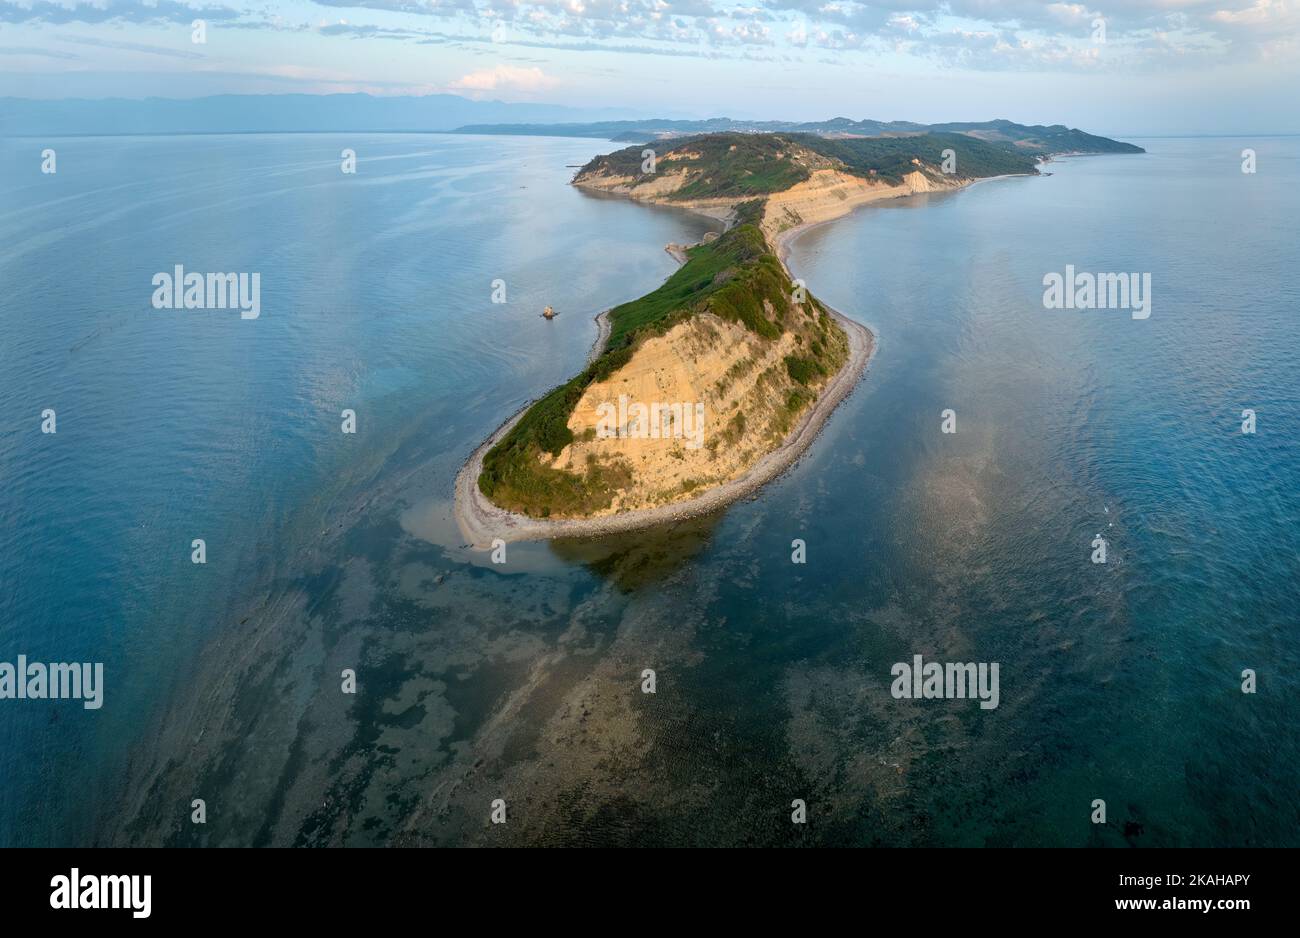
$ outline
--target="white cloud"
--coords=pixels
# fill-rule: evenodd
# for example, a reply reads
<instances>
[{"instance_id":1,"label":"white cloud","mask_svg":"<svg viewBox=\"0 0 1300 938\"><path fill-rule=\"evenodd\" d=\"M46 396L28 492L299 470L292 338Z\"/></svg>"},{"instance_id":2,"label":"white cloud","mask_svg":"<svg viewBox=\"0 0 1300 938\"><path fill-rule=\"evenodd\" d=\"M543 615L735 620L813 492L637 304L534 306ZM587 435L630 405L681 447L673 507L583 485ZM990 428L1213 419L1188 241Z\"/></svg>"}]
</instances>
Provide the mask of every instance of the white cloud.
<instances>
[{"instance_id":1,"label":"white cloud","mask_svg":"<svg viewBox=\"0 0 1300 938\"><path fill-rule=\"evenodd\" d=\"M529 93L550 90L559 84L558 80L545 74L540 67L523 67L507 65L499 65L492 67L473 71L451 82L447 87L454 91L481 92L507 90L516 92Z\"/></svg>"}]
</instances>

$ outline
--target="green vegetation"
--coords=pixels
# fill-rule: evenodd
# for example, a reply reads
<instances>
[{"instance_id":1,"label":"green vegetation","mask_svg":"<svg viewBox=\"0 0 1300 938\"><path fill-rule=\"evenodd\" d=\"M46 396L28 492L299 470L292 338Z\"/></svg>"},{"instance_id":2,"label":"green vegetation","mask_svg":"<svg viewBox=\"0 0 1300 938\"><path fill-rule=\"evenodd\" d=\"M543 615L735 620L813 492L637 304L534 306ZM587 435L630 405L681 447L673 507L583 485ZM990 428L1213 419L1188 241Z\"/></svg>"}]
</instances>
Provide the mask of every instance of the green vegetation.
<instances>
[{"instance_id":1,"label":"green vegetation","mask_svg":"<svg viewBox=\"0 0 1300 938\"><path fill-rule=\"evenodd\" d=\"M1085 153L1142 153L1147 152L1141 147L1058 125L1023 125L1003 119L983 122L960 122L930 126L931 132L946 132L973 135L987 141L1014 144L1042 154Z\"/></svg>"},{"instance_id":2,"label":"green vegetation","mask_svg":"<svg viewBox=\"0 0 1300 938\"><path fill-rule=\"evenodd\" d=\"M707 301L706 308L723 318L743 323L753 331L767 338L776 338L782 329L765 316L762 300L771 301L782 318L788 305L789 282L777 258L771 254L757 223L761 213L761 203L744 203L737 210L738 224L716 240L689 249L687 263L677 270L661 287L639 299L616 307L609 312L611 332L606 350L607 354L627 347L639 333L651 329L661 334Z\"/></svg>"},{"instance_id":3,"label":"green vegetation","mask_svg":"<svg viewBox=\"0 0 1300 938\"><path fill-rule=\"evenodd\" d=\"M782 138L740 134L722 134L694 139L691 149L702 154L702 158L695 162L702 164L701 171L685 186L673 194L675 199L725 198L764 195L785 190L809 178L808 169L795 163L784 152Z\"/></svg>"},{"instance_id":4,"label":"green vegetation","mask_svg":"<svg viewBox=\"0 0 1300 938\"><path fill-rule=\"evenodd\" d=\"M823 367L817 361L794 356L786 356L784 360L789 376L801 385L807 385L825 374Z\"/></svg>"},{"instance_id":5,"label":"green vegetation","mask_svg":"<svg viewBox=\"0 0 1300 938\"><path fill-rule=\"evenodd\" d=\"M642 147L634 146L595 158L583 168L582 173L604 170L613 175L634 177L634 184L650 181L660 174L687 167L697 171L688 184L671 195L673 199L738 198L761 196L786 189L809 178L809 171L789 158L787 142L778 136L731 133L721 133L679 140L657 152L656 174L642 174Z\"/></svg>"},{"instance_id":6,"label":"green vegetation","mask_svg":"<svg viewBox=\"0 0 1300 938\"><path fill-rule=\"evenodd\" d=\"M956 176L963 178L978 178L1009 174L1032 174L1037 172L1035 158L1010 145L990 143L967 135L952 133L932 133L920 135L892 137L831 139L810 135L791 135L791 140L825 157L840 161L850 173L862 176L874 175L894 183L901 182L904 175L917 169L914 159L937 169L942 166L944 149L952 149L956 156Z\"/></svg>"},{"instance_id":7,"label":"green vegetation","mask_svg":"<svg viewBox=\"0 0 1300 938\"><path fill-rule=\"evenodd\" d=\"M730 446L737 442L744 434L747 428L747 421L743 411L737 411L729 421L723 434L724 441Z\"/></svg>"}]
</instances>

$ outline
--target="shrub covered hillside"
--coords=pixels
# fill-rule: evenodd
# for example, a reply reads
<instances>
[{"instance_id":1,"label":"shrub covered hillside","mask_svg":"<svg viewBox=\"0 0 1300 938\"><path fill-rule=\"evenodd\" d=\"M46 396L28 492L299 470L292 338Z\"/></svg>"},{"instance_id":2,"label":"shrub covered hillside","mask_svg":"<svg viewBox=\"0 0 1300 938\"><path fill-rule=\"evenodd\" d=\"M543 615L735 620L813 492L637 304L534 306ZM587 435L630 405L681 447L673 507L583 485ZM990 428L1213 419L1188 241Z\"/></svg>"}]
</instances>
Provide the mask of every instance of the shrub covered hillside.
<instances>
[{"instance_id":1,"label":"shrub covered hillside","mask_svg":"<svg viewBox=\"0 0 1300 938\"><path fill-rule=\"evenodd\" d=\"M660 174L687 171L690 180L671 196L677 199L710 198L741 198L764 195L783 190L807 179L810 171L800 164L787 141L776 134L720 133L682 139L670 145L655 147L655 173L642 173L645 146L637 145L595 158L580 170L579 179L591 173L632 178L634 185L653 180Z\"/></svg>"},{"instance_id":2,"label":"shrub covered hillside","mask_svg":"<svg viewBox=\"0 0 1300 938\"><path fill-rule=\"evenodd\" d=\"M605 350L583 372L535 402L506 436L485 455L479 489L497 505L538 518L586 516L610 508L618 494L645 480L616 452L592 451L590 438L578 441L583 460L558 469L553 463L576 441L569 422L585 392L627 366L645 344L686 323L690 328L672 333L685 346L721 331L731 331L742 338L724 351L737 357L736 368L703 392L710 402L712 424L706 448L678 456L697 461L701 469L685 488L711 483L710 466L716 466L718 479L733 472L736 454L719 446L759 449L782 438L822 385L847 360L847 338L819 301L809 296L797 303L794 287L757 226L762 204L754 201L740 206L737 223L717 239L689 248L687 261L658 290L611 310L611 334ZM688 491L638 492L638 499L672 500ZM740 400L742 385L750 396Z\"/></svg>"},{"instance_id":3,"label":"shrub covered hillside","mask_svg":"<svg viewBox=\"0 0 1300 938\"><path fill-rule=\"evenodd\" d=\"M852 175L871 176L874 169L877 177L897 184L903 175L916 169L915 160L934 168L942 167L945 150L951 150L955 157L955 177L960 178L980 178L1012 174L1033 174L1037 172L1035 157L1010 144L993 143L956 133L932 133L920 135L891 137L830 139L813 135L790 135L792 141L842 165L844 170Z\"/></svg>"},{"instance_id":4,"label":"shrub covered hillside","mask_svg":"<svg viewBox=\"0 0 1300 938\"><path fill-rule=\"evenodd\" d=\"M989 142L959 133L933 133L904 136L860 138L829 138L811 134L762 134L722 133L686 138L655 148L654 173L643 172L645 145L633 146L594 158L577 175L578 182L600 178L624 180L629 189L682 175L677 185L664 187L663 198L674 200L744 198L780 192L808 179L813 171L826 168L897 185L905 174L917 169L918 162L938 173L948 149L956 155L956 177L969 179L1008 174L1036 174L1036 157L1011 143Z\"/></svg>"}]
</instances>

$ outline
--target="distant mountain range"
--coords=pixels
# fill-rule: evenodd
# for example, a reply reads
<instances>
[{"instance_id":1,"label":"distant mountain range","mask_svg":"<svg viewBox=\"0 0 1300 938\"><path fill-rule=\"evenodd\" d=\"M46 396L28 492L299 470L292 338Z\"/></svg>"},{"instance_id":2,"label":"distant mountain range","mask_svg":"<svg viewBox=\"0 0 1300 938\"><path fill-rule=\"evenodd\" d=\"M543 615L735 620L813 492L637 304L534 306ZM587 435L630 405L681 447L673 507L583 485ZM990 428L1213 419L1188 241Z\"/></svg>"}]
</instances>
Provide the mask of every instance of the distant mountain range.
<instances>
[{"instance_id":1,"label":"distant mountain range","mask_svg":"<svg viewBox=\"0 0 1300 938\"><path fill-rule=\"evenodd\" d=\"M909 136L933 133L956 133L994 143L1014 145L1034 153L1142 153L1142 148L1060 125L1023 125L1007 120L944 123L928 125L903 121L887 122L841 118L815 122L741 121L725 118L705 120L624 120L587 123L538 124L475 124L457 128L460 133L591 137L622 142L644 142L713 133L805 133L830 138Z\"/></svg>"},{"instance_id":2,"label":"distant mountain range","mask_svg":"<svg viewBox=\"0 0 1300 938\"><path fill-rule=\"evenodd\" d=\"M553 105L476 101L450 94L407 96L273 94L269 95L221 95L187 99L161 98L131 99L112 98L51 100L0 98L0 136L298 132L445 132L582 137L633 143L713 133L805 133L831 138L906 136L930 133L959 133L992 143L1011 144L1033 153L1089 152L1094 153L1142 152L1141 148L1059 125L1030 127L1005 120L935 124L838 118L814 122L748 121L720 118L702 120L632 119L628 109L584 109Z\"/></svg>"},{"instance_id":3,"label":"distant mountain range","mask_svg":"<svg viewBox=\"0 0 1300 938\"><path fill-rule=\"evenodd\" d=\"M271 95L223 95L186 99L160 98L132 99L115 98L47 100L0 97L0 134L9 136L198 133L397 131L450 131L469 122L511 122L528 125L553 122L603 121L634 116L633 110L615 108L585 109L542 104L513 104L496 101L475 101L449 94L379 97L363 94L275 94Z\"/></svg>"}]
</instances>

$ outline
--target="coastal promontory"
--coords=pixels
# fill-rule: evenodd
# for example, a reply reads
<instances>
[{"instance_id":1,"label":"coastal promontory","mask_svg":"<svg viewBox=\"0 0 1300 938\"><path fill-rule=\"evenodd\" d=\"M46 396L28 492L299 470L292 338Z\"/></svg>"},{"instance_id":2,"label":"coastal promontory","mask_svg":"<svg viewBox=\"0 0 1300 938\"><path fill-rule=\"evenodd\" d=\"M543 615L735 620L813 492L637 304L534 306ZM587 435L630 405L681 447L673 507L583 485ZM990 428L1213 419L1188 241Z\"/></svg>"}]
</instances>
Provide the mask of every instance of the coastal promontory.
<instances>
[{"instance_id":1,"label":"coastal promontory","mask_svg":"<svg viewBox=\"0 0 1300 938\"><path fill-rule=\"evenodd\" d=\"M572 184L585 190L685 208L723 221L724 231L690 247L671 246L682 265L658 290L602 313L602 339L583 372L543 395L502 427L474 453L456 482L456 517L472 543L609 533L688 517L720 507L780 474L805 450L838 403L853 389L871 357L875 338L866 327L822 303L784 267L784 245L795 232L882 199L956 189L985 177L1035 173L1043 152L957 133L866 137L787 133L719 133L658 140L597 157L578 170Z\"/></svg>"}]
</instances>

